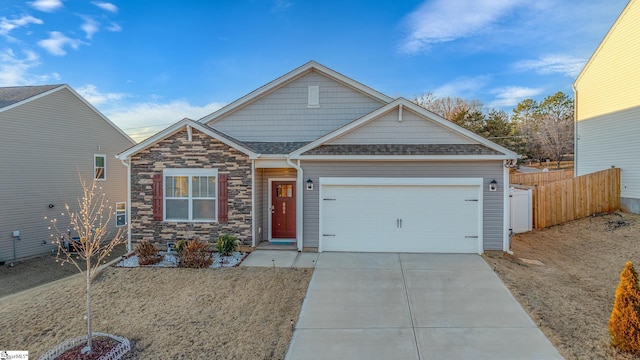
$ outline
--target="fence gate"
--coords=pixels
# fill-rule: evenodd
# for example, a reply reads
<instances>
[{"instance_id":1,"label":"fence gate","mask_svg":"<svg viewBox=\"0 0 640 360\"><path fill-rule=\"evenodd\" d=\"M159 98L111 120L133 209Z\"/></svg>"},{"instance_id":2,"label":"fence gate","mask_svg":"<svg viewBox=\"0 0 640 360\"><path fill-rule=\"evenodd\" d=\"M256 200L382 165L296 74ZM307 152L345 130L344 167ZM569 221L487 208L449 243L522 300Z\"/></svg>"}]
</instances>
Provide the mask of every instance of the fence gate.
<instances>
[{"instance_id":1,"label":"fence gate","mask_svg":"<svg viewBox=\"0 0 640 360\"><path fill-rule=\"evenodd\" d=\"M532 202L532 189L517 189L512 187L509 191L510 207L510 229L511 233L521 233L531 231L533 223Z\"/></svg>"}]
</instances>

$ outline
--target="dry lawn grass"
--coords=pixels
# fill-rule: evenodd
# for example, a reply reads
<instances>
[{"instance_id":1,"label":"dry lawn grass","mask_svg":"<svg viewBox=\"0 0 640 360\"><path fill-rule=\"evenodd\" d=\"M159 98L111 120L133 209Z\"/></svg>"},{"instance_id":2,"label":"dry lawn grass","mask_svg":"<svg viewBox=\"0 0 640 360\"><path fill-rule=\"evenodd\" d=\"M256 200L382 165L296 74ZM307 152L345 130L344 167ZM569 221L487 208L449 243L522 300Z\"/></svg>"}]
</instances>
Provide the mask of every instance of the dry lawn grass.
<instances>
[{"instance_id":1,"label":"dry lawn grass","mask_svg":"<svg viewBox=\"0 0 640 360\"><path fill-rule=\"evenodd\" d=\"M486 259L521 304L566 359L635 359L640 358L618 352L609 345L608 321L612 310L616 288L619 282L619 275L628 260L640 266L640 215L620 213L587 218L548 228L514 236L512 240L514 256L486 255ZM630 225L608 231L610 222L625 221ZM520 259L540 260L544 265L528 264Z\"/></svg>"},{"instance_id":2,"label":"dry lawn grass","mask_svg":"<svg viewBox=\"0 0 640 360\"><path fill-rule=\"evenodd\" d=\"M291 320L296 322L313 269L263 268L189 269L137 268L108 268L96 281L93 287L94 311L93 316L94 330L120 335L133 340L131 359L282 359L286 353L292 333ZM28 350L31 357L35 358L64 340L83 335L86 331L84 316L85 296L82 277L74 276L46 286L0 298L0 349Z\"/></svg>"}]
</instances>

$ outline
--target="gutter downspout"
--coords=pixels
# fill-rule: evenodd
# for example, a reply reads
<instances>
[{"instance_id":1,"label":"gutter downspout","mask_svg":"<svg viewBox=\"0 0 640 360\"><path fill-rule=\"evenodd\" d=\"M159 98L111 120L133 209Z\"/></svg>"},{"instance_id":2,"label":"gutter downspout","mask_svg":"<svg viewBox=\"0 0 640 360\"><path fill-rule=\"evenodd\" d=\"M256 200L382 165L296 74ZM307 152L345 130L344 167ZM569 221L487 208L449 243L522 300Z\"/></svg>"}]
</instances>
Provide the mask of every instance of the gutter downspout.
<instances>
[{"instance_id":1,"label":"gutter downspout","mask_svg":"<svg viewBox=\"0 0 640 360\"><path fill-rule=\"evenodd\" d=\"M296 199L296 233L297 247L299 252L301 252L303 248L303 196L304 192L303 185L303 170L300 165L300 160L297 160L298 163L296 164L292 162L289 156L287 155L286 160L289 165L296 169L297 173L296 190L297 194Z\"/></svg>"},{"instance_id":2,"label":"gutter downspout","mask_svg":"<svg viewBox=\"0 0 640 360\"><path fill-rule=\"evenodd\" d=\"M504 214L503 218L504 224L503 232L504 230L503 239L504 244L503 247L503 251L510 255L514 255L511 249L511 229L510 222L511 220L509 191L510 187L510 171L507 165L508 160L503 160L503 183L504 185L503 194L504 203L503 208Z\"/></svg>"},{"instance_id":3,"label":"gutter downspout","mask_svg":"<svg viewBox=\"0 0 640 360\"><path fill-rule=\"evenodd\" d=\"M125 162L125 160L121 159L122 164L127 168L127 215L128 219L127 224L127 251L130 252L132 251L131 232L131 168L129 163ZM129 160L130 162L130 157Z\"/></svg>"},{"instance_id":4,"label":"gutter downspout","mask_svg":"<svg viewBox=\"0 0 640 360\"><path fill-rule=\"evenodd\" d=\"M257 246L257 242L256 237L257 239L256 224L256 215L255 217L256 211L255 206L256 194L255 196L256 188L255 186L256 182L256 174L255 159L251 159L251 170L252 178L251 185L252 189L251 193L252 200L251 198L252 203L251 210L252 243L251 245L253 249Z\"/></svg>"}]
</instances>

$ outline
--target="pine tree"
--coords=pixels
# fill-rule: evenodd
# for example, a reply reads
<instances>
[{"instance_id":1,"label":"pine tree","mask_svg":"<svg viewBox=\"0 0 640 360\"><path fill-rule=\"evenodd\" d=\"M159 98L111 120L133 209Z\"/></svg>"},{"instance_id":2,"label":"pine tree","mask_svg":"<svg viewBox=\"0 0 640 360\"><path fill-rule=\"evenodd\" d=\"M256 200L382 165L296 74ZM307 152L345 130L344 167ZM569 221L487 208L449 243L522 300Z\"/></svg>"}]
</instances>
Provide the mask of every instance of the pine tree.
<instances>
[{"instance_id":1,"label":"pine tree","mask_svg":"<svg viewBox=\"0 0 640 360\"><path fill-rule=\"evenodd\" d=\"M634 352L640 352L640 289L638 283L638 274L635 270L632 262L628 261L620 275L620 282L616 291L614 305L609 322L609 329L612 340L612 345L623 351Z\"/></svg>"}]
</instances>

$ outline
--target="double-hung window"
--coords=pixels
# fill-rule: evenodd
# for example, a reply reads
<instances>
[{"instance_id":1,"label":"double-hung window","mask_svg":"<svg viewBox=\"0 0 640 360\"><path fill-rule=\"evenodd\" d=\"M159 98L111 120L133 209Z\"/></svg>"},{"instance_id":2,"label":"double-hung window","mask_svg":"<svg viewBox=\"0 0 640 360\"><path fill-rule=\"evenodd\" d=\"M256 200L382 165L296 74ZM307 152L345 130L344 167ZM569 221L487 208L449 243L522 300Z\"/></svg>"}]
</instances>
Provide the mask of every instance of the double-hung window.
<instances>
[{"instance_id":1,"label":"double-hung window","mask_svg":"<svg viewBox=\"0 0 640 360\"><path fill-rule=\"evenodd\" d=\"M164 177L164 198L165 220L170 221L182 221L205 222L217 221L217 169L165 169L163 173Z\"/></svg>"},{"instance_id":2,"label":"double-hung window","mask_svg":"<svg viewBox=\"0 0 640 360\"><path fill-rule=\"evenodd\" d=\"M106 180L106 155L96 154L94 154L94 178L97 180Z\"/></svg>"}]
</instances>

